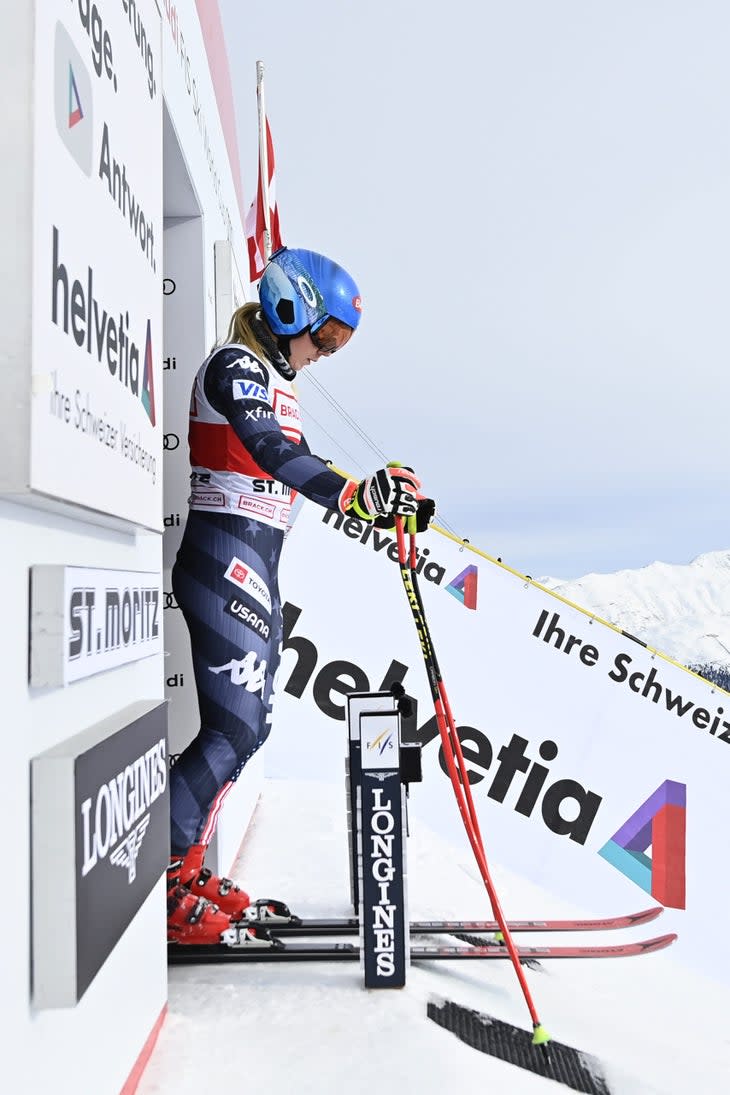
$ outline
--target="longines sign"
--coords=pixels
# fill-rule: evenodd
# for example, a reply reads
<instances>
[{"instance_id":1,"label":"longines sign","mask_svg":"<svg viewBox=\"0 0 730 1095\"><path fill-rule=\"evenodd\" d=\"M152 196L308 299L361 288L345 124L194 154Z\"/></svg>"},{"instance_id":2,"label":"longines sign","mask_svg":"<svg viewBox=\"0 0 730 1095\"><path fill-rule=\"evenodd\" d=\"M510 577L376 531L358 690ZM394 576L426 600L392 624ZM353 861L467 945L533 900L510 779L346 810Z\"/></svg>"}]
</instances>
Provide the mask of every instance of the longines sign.
<instances>
[{"instance_id":1,"label":"longines sign","mask_svg":"<svg viewBox=\"0 0 730 1095\"><path fill-rule=\"evenodd\" d=\"M30 672L30 684L34 687L61 686L108 669L160 653L162 649L162 587L160 573L91 568L43 565L31 567Z\"/></svg>"},{"instance_id":2,"label":"longines sign","mask_svg":"<svg viewBox=\"0 0 730 1095\"><path fill-rule=\"evenodd\" d=\"M169 852L168 760L166 703L155 700L137 702L32 760L33 948L32 970L34 1003L39 1007L69 1007L79 1001L166 868Z\"/></svg>"}]
</instances>

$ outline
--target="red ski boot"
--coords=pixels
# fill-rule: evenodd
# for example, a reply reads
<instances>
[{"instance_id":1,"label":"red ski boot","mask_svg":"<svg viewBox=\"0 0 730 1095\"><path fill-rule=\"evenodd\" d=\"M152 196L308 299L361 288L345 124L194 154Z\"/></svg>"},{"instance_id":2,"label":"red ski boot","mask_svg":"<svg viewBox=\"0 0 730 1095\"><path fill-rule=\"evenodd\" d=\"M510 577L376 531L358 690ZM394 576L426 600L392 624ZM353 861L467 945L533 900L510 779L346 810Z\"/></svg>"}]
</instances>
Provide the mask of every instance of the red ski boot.
<instances>
[{"instance_id":1,"label":"red ski boot","mask_svg":"<svg viewBox=\"0 0 730 1095\"><path fill-rule=\"evenodd\" d=\"M231 919L214 904L204 898L195 896L190 890L178 884L168 887L167 902L167 941L173 943L196 944L220 944L223 935L231 926Z\"/></svg>"},{"instance_id":2,"label":"red ski boot","mask_svg":"<svg viewBox=\"0 0 730 1095\"><path fill-rule=\"evenodd\" d=\"M244 911L251 903L249 895L230 879L213 875L211 871L203 866L203 862L207 846L202 844L196 844L191 846L185 856L172 859L168 868L168 886L176 882L185 887L195 895L202 897L216 904L230 919L239 920L243 917Z\"/></svg>"},{"instance_id":3,"label":"red ski boot","mask_svg":"<svg viewBox=\"0 0 730 1095\"><path fill-rule=\"evenodd\" d=\"M168 886L179 884L193 893L215 903L233 921L246 921L264 927L268 924L287 923L294 919L286 904L276 899L261 899L253 902L247 893L230 879L213 875L209 869L202 865L207 846L202 844L192 845L184 857L173 858L168 868Z\"/></svg>"}]
</instances>

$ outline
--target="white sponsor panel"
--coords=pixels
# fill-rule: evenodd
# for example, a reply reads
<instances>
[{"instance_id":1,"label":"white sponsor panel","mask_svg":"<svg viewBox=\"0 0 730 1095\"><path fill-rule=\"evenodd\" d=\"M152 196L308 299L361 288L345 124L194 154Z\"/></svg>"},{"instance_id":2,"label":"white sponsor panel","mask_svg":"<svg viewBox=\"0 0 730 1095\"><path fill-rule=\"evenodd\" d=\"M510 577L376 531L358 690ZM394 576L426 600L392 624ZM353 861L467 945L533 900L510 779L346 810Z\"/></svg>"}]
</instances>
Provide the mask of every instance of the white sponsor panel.
<instances>
[{"instance_id":1,"label":"white sponsor panel","mask_svg":"<svg viewBox=\"0 0 730 1095\"><path fill-rule=\"evenodd\" d=\"M294 394L275 387L272 403L277 419L285 436L298 442L301 437L301 416L298 401Z\"/></svg>"},{"instance_id":2,"label":"white sponsor panel","mask_svg":"<svg viewBox=\"0 0 730 1095\"><path fill-rule=\"evenodd\" d=\"M43 565L31 567L30 650L30 684L34 687L62 686L106 670L162 652L163 593L160 573L94 568Z\"/></svg>"},{"instance_id":3,"label":"white sponsor panel","mask_svg":"<svg viewBox=\"0 0 730 1095\"><path fill-rule=\"evenodd\" d=\"M154 0L137 0L136 5L59 5L36 18L34 128L34 189L31 447L30 489L156 529L161 529L162 471L162 300L162 139L161 20Z\"/></svg>"},{"instance_id":4,"label":"white sponsor panel","mask_svg":"<svg viewBox=\"0 0 730 1095\"><path fill-rule=\"evenodd\" d=\"M223 493L219 491L211 491L197 490L193 489L191 493L191 502L197 506L203 506L213 508L225 508L226 504Z\"/></svg>"},{"instance_id":5,"label":"white sponsor panel","mask_svg":"<svg viewBox=\"0 0 730 1095\"><path fill-rule=\"evenodd\" d=\"M361 764L363 769L375 770L399 768L399 717L397 713L378 712L376 718L371 717L372 711L360 715Z\"/></svg>"},{"instance_id":6,"label":"white sponsor panel","mask_svg":"<svg viewBox=\"0 0 730 1095\"><path fill-rule=\"evenodd\" d=\"M270 612L272 607L270 593L266 584L261 576L254 570L234 556L225 572L225 576L228 580L251 596Z\"/></svg>"},{"instance_id":7,"label":"white sponsor panel","mask_svg":"<svg viewBox=\"0 0 730 1095\"><path fill-rule=\"evenodd\" d=\"M614 914L655 904L666 905L660 930L680 932L678 954L716 969L711 951L712 919L730 898L727 873L718 867L716 847L724 828L730 745L730 696L500 564L431 531L418 537L418 576L431 632L460 736L488 855L595 914ZM277 681L272 734L266 746L267 771L272 777L340 780L346 731L344 697L348 689L377 690L398 679L417 700L425 782L412 789L411 806L458 844L467 841L445 768L420 646L399 571L395 535L306 504L287 538L280 581L286 626L282 666ZM722 977L730 975L730 960L720 957ZM506 894L506 910L516 917L532 911L511 908Z\"/></svg>"},{"instance_id":8,"label":"white sponsor panel","mask_svg":"<svg viewBox=\"0 0 730 1095\"><path fill-rule=\"evenodd\" d=\"M164 232L164 348L163 371L165 444L163 459L164 468L163 499L164 516L163 563L166 570L174 565L188 513L188 501L192 493L220 488L221 484L191 476L188 437L192 381L207 353L204 310L205 284L203 269L202 223L199 217L190 216L167 220ZM205 503L218 508L213 498Z\"/></svg>"},{"instance_id":9,"label":"white sponsor panel","mask_svg":"<svg viewBox=\"0 0 730 1095\"><path fill-rule=\"evenodd\" d=\"M251 514L257 518L264 518L271 521L275 518L277 511L276 505L244 495L239 495L238 509Z\"/></svg>"}]
</instances>

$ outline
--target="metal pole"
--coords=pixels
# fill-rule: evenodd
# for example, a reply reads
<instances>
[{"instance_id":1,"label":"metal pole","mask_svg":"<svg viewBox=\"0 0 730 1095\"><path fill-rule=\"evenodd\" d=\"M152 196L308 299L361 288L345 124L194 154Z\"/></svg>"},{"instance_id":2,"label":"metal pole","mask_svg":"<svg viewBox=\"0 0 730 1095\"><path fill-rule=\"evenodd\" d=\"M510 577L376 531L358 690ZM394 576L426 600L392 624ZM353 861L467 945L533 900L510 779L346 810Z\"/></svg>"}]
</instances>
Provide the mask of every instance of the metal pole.
<instances>
[{"instance_id":1,"label":"metal pole","mask_svg":"<svg viewBox=\"0 0 730 1095\"><path fill-rule=\"evenodd\" d=\"M264 90L264 66L262 61L257 61L256 65L257 77L257 95L259 138L259 166L264 216L264 257L267 262L272 253L270 223L269 190L268 153L268 131L266 120Z\"/></svg>"}]
</instances>

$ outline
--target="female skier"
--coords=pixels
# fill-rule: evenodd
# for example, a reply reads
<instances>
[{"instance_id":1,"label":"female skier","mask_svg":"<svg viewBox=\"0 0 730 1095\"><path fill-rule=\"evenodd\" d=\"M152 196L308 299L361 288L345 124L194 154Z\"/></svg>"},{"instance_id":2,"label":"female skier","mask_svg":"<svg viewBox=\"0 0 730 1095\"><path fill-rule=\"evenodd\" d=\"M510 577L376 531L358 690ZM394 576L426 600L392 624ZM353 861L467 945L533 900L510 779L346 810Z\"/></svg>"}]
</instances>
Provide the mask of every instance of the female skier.
<instances>
[{"instance_id":1,"label":"female skier","mask_svg":"<svg viewBox=\"0 0 730 1095\"><path fill-rule=\"evenodd\" d=\"M391 527L396 515L415 515L422 530L434 516L434 503L418 493L421 484L410 469L389 466L356 483L341 476L310 451L301 431L298 402L292 383L300 369L343 348L361 321L361 298L353 278L335 262L313 251L282 248L269 260L259 286L260 305L251 302L234 312L225 344L213 350L196 375L192 392L189 433L191 480L188 520L172 574L172 588L189 630L202 728L170 770L171 860L168 872L168 941L183 943L217 943L233 923L238 944L263 945L267 933L250 925L268 918L288 919L289 911L282 903L267 899L256 903L233 881L213 875L203 863L223 799L247 762L268 737L273 681L280 655L282 623L277 577L281 548L296 492L317 504Z\"/></svg>"}]
</instances>

